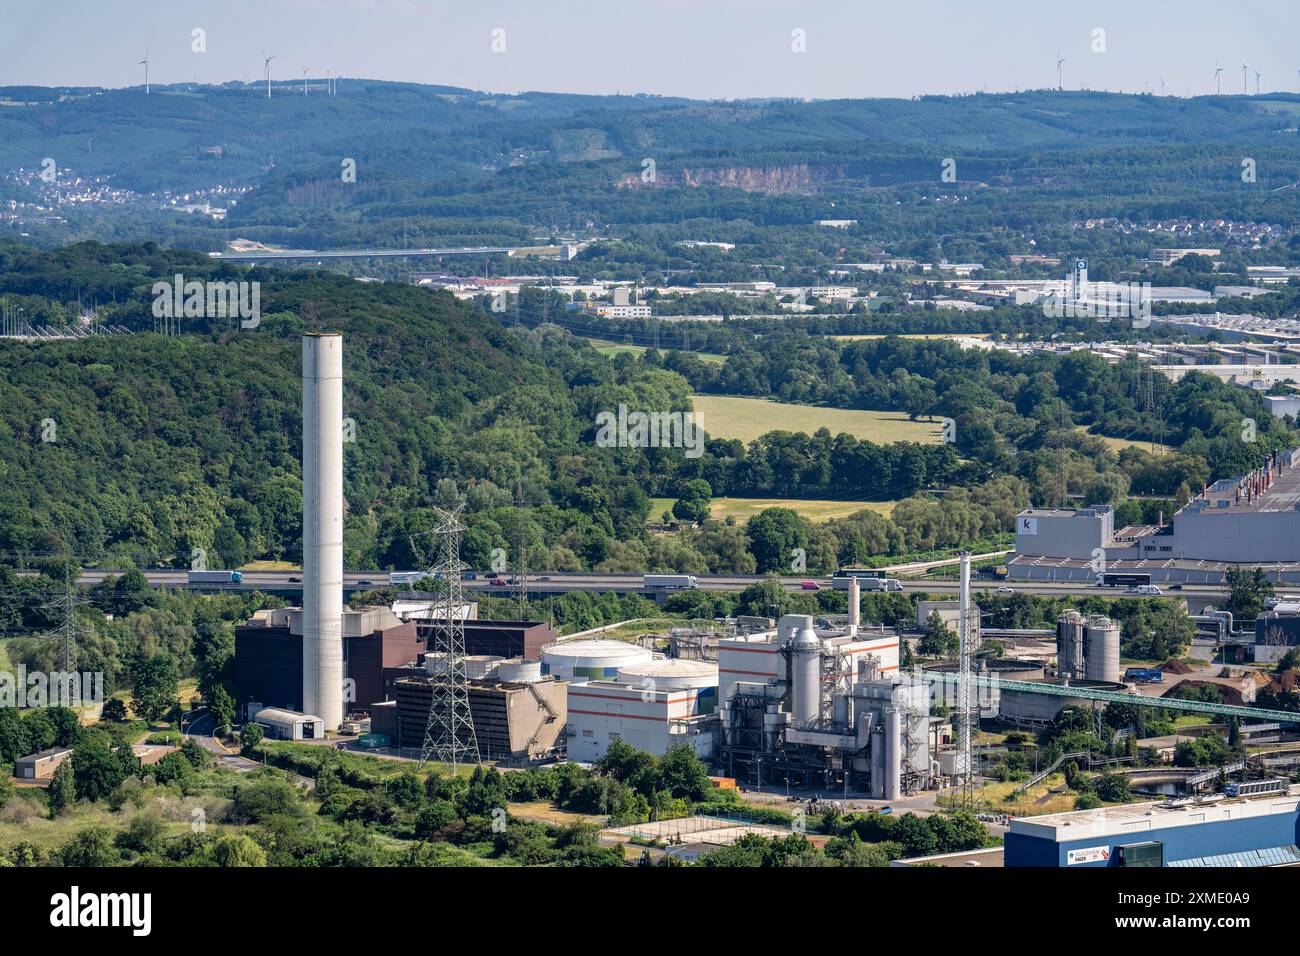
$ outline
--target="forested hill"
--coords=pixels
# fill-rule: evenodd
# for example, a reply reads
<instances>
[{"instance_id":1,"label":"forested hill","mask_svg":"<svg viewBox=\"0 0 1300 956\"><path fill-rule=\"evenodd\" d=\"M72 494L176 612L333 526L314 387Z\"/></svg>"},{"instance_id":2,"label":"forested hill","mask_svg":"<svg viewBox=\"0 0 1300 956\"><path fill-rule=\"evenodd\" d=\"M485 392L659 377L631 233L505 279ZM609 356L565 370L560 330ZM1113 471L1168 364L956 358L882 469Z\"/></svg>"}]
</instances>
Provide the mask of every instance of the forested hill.
<instances>
[{"instance_id":1,"label":"forested hill","mask_svg":"<svg viewBox=\"0 0 1300 956\"><path fill-rule=\"evenodd\" d=\"M69 551L93 561L115 553L146 564L172 559L188 565L191 548L204 547L230 566L257 557L296 557L300 546L301 329L339 330L345 337L345 415L355 421L356 440L345 449L349 558L360 562L417 560L406 531L425 531L441 479L456 481L479 519L514 521L513 503L550 504L553 525L596 540L639 532L649 509L645 494L617 469L633 469L641 453L611 454L579 439L593 428L595 410L630 400L652 408L687 408L687 384L670 371L629 369L620 373L598 353L557 342L543 351L451 296L400 284L375 284L303 271L262 276L262 323L255 331L237 331L229 320L169 338L149 332L34 344L0 343L0 478L7 490L0 507L0 553ZM116 320L149 329L150 284L179 272L203 279L202 267L239 277L240 273L185 253L88 244L45 254L8 249L0 263L0 295L20 290L34 309L44 295L60 303L91 288L117 296ZM505 539L493 525L480 545Z\"/></svg>"},{"instance_id":2,"label":"forested hill","mask_svg":"<svg viewBox=\"0 0 1300 956\"><path fill-rule=\"evenodd\" d=\"M106 176L113 186L151 196L226 186L246 188L221 224L193 217L147 215L147 204L72 209L74 236L154 238L210 250L233 236L317 247L416 242L423 245L529 244L540 232L591 228L631 235L655 225L706 229L743 243L754 226L810 226L819 217L859 219L863 237L909 239L930 232L960 236L1029 225L1056 226L1081 216L1200 216L1288 222L1300 213L1297 190L1273 191L1300 180L1294 95L1182 98L1058 91L891 100L701 102L651 97L593 97L559 94L491 95L443 87L345 79L336 96L296 95L284 85L268 100L259 84L119 90L0 89L0 172L37 168L46 156L81 176ZM1241 158L1256 160L1259 189L1241 189ZM935 206L934 188L962 195L959 205ZM31 196L12 180L0 184L0 195ZM940 178L941 163L954 160L955 183ZM355 160L355 182L341 176L344 160Z\"/></svg>"}]
</instances>

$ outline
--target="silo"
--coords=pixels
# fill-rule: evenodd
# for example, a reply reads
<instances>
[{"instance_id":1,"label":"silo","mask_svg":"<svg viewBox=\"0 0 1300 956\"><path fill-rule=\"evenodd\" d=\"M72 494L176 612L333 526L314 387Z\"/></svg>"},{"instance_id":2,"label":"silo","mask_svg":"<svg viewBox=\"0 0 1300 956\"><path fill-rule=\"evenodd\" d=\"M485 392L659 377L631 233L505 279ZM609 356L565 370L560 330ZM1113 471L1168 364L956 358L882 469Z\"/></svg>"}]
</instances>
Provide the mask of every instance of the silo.
<instances>
[{"instance_id":1,"label":"silo","mask_svg":"<svg viewBox=\"0 0 1300 956\"><path fill-rule=\"evenodd\" d=\"M543 648L541 661L543 673L567 680L612 680L616 678L620 667L646 663L653 659L653 654L649 649L633 644L617 640L592 639L556 643Z\"/></svg>"},{"instance_id":2,"label":"silo","mask_svg":"<svg viewBox=\"0 0 1300 956\"><path fill-rule=\"evenodd\" d=\"M1120 653L1120 625L1103 616L1093 616L1087 620L1086 679L1112 682L1121 682Z\"/></svg>"},{"instance_id":3,"label":"silo","mask_svg":"<svg viewBox=\"0 0 1300 956\"><path fill-rule=\"evenodd\" d=\"M512 659L514 660L503 661L497 668L497 679L506 683L533 683L541 680L542 674L542 666L540 661L536 660Z\"/></svg>"},{"instance_id":4,"label":"silo","mask_svg":"<svg viewBox=\"0 0 1300 956\"><path fill-rule=\"evenodd\" d=\"M791 718L793 726L801 729L817 725L820 714L820 682L822 643L814 631L812 617L803 615L789 615L781 619L782 626L788 622L793 633L788 644L791 673Z\"/></svg>"},{"instance_id":5,"label":"silo","mask_svg":"<svg viewBox=\"0 0 1300 956\"><path fill-rule=\"evenodd\" d=\"M1084 637L1085 625L1083 616L1076 611L1071 610L1058 617L1057 630L1058 658L1058 676L1076 679L1084 678Z\"/></svg>"},{"instance_id":6,"label":"silo","mask_svg":"<svg viewBox=\"0 0 1300 956\"><path fill-rule=\"evenodd\" d=\"M695 690L700 713L711 713L716 709L719 680L719 669L716 663L693 660L665 658L619 667L617 681L644 689L665 690Z\"/></svg>"}]
</instances>

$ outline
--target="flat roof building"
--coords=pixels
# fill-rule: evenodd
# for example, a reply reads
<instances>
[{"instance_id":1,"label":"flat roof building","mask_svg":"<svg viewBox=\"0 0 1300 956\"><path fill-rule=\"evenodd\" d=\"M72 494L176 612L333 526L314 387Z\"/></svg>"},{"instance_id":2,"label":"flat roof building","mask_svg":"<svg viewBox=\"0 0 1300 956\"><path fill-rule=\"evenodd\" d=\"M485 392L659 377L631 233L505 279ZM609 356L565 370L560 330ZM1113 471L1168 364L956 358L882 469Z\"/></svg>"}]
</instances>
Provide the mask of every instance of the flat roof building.
<instances>
[{"instance_id":1,"label":"flat roof building","mask_svg":"<svg viewBox=\"0 0 1300 956\"><path fill-rule=\"evenodd\" d=\"M64 747L53 747L15 760L14 777L23 780L47 780L52 777L58 766L71 756L72 749Z\"/></svg>"},{"instance_id":2,"label":"flat roof building","mask_svg":"<svg viewBox=\"0 0 1300 956\"><path fill-rule=\"evenodd\" d=\"M1297 826L1300 821L1300 787L1292 786L1286 792L1252 798L1210 800L1197 803L1144 803L1013 819L1004 841L1006 867L1051 867L1273 865L1299 862ZM1235 859L1241 862L1207 862L1216 859Z\"/></svg>"}]
</instances>

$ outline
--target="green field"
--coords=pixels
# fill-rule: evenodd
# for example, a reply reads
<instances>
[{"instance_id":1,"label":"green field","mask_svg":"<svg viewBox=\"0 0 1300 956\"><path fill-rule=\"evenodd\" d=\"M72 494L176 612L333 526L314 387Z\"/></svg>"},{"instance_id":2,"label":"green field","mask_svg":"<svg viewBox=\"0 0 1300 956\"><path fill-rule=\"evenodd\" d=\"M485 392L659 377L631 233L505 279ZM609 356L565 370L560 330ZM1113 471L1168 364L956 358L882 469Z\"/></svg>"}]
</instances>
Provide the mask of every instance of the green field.
<instances>
[{"instance_id":1,"label":"green field","mask_svg":"<svg viewBox=\"0 0 1300 956\"><path fill-rule=\"evenodd\" d=\"M770 508L779 507L792 509L811 522L818 523L844 517L863 510L870 510L886 516L890 514L896 502L761 498L739 498L723 497L713 499L710 506L711 518L722 521L731 516L739 523L743 523L761 511ZM675 498L652 498L649 521L658 523L664 511L670 512Z\"/></svg>"},{"instance_id":2,"label":"green field","mask_svg":"<svg viewBox=\"0 0 1300 956\"><path fill-rule=\"evenodd\" d=\"M834 435L847 433L859 439L882 443L902 441L936 444L941 440L941 423L937 421L911 421L904 412L830 408L769 401L764 399L696 394L692 396L693 410L702 417L702 426L710 437L751 441L768 432L779 430L812 434L824 426Z\"/></svg>"},{"instance_id":3,"label":"green field","mask_svg":"<svg viewBox=\"0 0 1300 956\"><path fill-rule=\"evenodd\" d=\"M1100 438L1111 451L1117 453L1129 447L1136 447L1146 451L1161 454L1174 450L1169 446L1147 441L1121 438L1099 435L1088 431L1087 426L1079 425L1075 429L1095 438Z\"/></svg>"},{"instance_id":4,"label":"green field","mask_svg":"<svg viewBox=\"0 0 1300 956\"><path fill-rule=\"evenodd\" d=\"M598 339L586 339L596 351L604 355L611 357L623 352L627 352L638 356L647 351L647 347L629 344L620 344ZM698 352L690 352L702 361L714 364L723 364L727 357L718 353ZM663 349L663 351L678 351L670 349Z\"/></svg>"}]
</instances>

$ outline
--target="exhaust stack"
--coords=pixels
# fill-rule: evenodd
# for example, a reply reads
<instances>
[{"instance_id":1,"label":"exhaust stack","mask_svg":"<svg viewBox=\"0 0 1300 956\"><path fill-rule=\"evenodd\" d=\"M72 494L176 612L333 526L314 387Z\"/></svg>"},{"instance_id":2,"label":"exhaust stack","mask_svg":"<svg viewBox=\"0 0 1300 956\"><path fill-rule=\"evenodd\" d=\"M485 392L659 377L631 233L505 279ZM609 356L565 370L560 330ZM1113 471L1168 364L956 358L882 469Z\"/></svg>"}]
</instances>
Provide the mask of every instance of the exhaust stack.
<instances>
[{"instance_id":1,"label":"exhaust stack","mask_svg":"<svg viewBox=\"0 0 1300 956\"><path fill-rule=\"evenodd\" d=\"M343 583L342 414L342 336L338 334L308 333L303 336L303 681L303 712L320 717L327 732L338 729L343 719L342 587Z\"/></svg>"}]
</instances>

